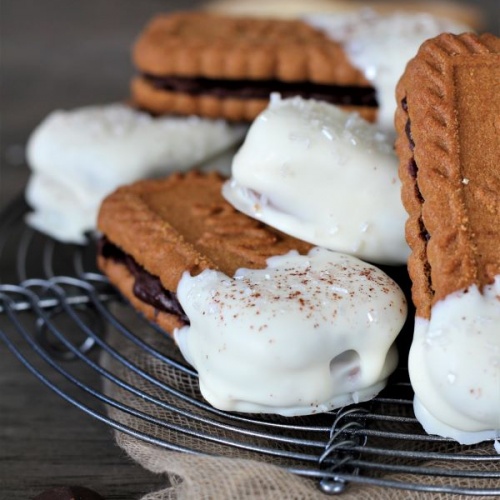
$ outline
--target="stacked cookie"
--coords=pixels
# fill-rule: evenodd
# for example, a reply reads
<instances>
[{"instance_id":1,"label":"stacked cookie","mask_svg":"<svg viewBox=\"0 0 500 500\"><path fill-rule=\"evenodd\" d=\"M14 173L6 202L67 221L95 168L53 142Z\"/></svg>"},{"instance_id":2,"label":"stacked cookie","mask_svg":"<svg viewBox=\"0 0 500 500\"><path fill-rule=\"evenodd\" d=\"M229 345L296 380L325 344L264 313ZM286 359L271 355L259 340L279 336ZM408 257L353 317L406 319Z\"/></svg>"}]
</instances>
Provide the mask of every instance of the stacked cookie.
<instances>
[{"instance_id":1,"label":"stacked cookie","mask_svg":"<svg viewBox=\"0 0 500 500\"><path fill-rule=\"evenodd\" d=\"M341 45L320 31L301 21L243 18L196 12L189 12L155 17L140 36L134 48L134 61L139 73L132 83L132 97L137 105L156 113L195 114L212 118L221 117L235 121L252 121L267 105L271 93L278 92L285 97L298 95L307 98L313 98L340 105L347 109L355 110L368 119L374 120L376 113L375 91L362 72L351 63Z\"/></svg>"}]
</instances>

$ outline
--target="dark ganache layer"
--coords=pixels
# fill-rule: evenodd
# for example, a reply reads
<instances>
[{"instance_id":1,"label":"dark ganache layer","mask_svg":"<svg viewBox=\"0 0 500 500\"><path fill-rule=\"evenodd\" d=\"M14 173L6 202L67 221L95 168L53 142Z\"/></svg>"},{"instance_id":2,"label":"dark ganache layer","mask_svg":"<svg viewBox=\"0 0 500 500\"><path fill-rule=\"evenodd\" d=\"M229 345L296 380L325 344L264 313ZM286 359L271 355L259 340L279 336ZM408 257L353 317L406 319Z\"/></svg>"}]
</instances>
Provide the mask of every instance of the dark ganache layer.
<instances>
[{"instance_id":1,"label":"dark ganache layer","mask_svg":"<svg viewBox=\"0 0 500 500\"><path fill-rule=\"evenodd\" d=\"M421 204L425 201L419 189L417 180L418 172L418 166L414 156L415 144L412 134L411 121L409 115L407 99L405 97L401 102L401 108L405 111L407 118L405 125L405 132L408 142L408 146L412 154L411 158L407 167L410 175L415 183L415 195ZM421 216L418 219L420 234L425 243L426 248L427 250L427 244L430 238L430 235ZM431 271L429 262L427 260L424 264L424 271L427 278L429 290L432 291L431 280Z\"/></svg>"},{"instance_id":2,"label":"dark ganache layer","mask_svg":"<svg viewBox=\"0 0 500 500\"><path fill-rule=\"evenodd\" d=\"M158 311L176 315L184 324L189 325L189 320L177 298L175 293L165 289L162 285L160 279L156 276L152 275L141 266L129 255L124 252L104 236L99 240L98 251L101 256L106 259L110 259L125 266L134 278L133 293L140 300L152 306Z\"/></svg>"},{"instance_id":3,"label":"dark ganache layer","mask_svg":"<svg viewBox=\"0 0 500 500\"><path fill-rule=\"evenodd\" d=\"M376 92L373 87L327 85L308 82L286 82L278 80L241 80L171 77L165 77L142 73L142 77L157 89L165 90L193 95L208 95L220 98L256 99L268 99L270 94L274 92L279 92L283 98L298 96L308 99L322 100L334 104L348 106L377 107Z\"/></svg>"}]
</instances>

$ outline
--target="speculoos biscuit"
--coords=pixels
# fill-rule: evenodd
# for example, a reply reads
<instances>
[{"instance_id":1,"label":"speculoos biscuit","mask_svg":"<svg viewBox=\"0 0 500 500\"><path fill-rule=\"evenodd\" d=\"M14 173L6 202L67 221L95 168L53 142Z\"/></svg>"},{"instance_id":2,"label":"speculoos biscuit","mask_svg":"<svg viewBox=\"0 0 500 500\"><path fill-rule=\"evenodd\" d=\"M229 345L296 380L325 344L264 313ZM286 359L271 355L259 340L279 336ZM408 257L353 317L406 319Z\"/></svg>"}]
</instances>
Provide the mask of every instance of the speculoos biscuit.
<instances>
[{"instance_id":1,"label":"speculoos biscuit","mask_svg":"<svg viewBox=\"0 0 500 500\"><path fill-rule=\"evenodd\" d=\"M409 272L413 283L412 294L418 317L429 318L432 305L452 293L475 284L481 287L494 281L500 272L500 39L490 34L479 36L472 34L453 35L443 34L424 43L415 58L410 61L397 87L396 97L398 104L395 120L397 132L396 150L400 160L399 172L402 183L402 199L409 216L406 226L406 237L412 251L408 264Z\"/></svg>"},{"instance_id":2,"label":"speculoos biscuit","mask_svg":"<svg viewBox=\"0 0 500 500\"><path fill-rule=\"evenodd\" d=\"M232 17L202 12L180 12L168 15L156 15L139 36L133 50L133 61L139 73L133 80L131 86L132 99L136 105L155 113L195 114L212 118L220 117L232 120L252 121L267 105L269 94L274 91L279 92L285 97L296 95L325 100L357 110L361 115L374 120L377 108L374 89L359 69L352 65L340 44L328 38L325 34L302 21Z\"/></svg>"},{"instance_id":3,"label":"speculoos biscuit","mask_svg":"<svg viewBox=\"0 0 500 500\"><path fill-rule=\"evenodd\" d=\"M186 174L175 174L165 179L140 181L132 185L121 187L103 201L98 218L98 228L104 234L98 257L98 266L131 303L138 310L169 332L187 322L176 302L175 294L179 280L185 270L195 275L206 269L219 270L232 277L237 268L264 268L268 257L285 254L291 250L307 253L312 245L286 235L255 220L237 211L221 197L221 188L225 179L217 173L204 174L193 171Z\"/></svg>"}]
</instances>

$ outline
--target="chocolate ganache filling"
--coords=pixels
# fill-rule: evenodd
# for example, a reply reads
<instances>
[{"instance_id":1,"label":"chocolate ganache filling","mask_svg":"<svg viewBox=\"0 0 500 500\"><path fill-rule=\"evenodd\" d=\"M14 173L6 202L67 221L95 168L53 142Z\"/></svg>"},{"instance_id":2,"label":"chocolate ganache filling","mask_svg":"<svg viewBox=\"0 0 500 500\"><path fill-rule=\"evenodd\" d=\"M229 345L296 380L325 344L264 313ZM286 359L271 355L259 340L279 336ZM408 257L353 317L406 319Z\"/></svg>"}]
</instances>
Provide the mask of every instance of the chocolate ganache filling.
<instances>
[{"instance_id":1,"label":"chocolate ganache filling","mask_svg":"<svg viewBox=\"0 0 500 500\"><path fill-rule=\"evenodd\" d=\"M257 99L268 99L271 92L279 92L283 98L298 96L308 99L316 99L339 105L352 106L377 107L376 93L374 87L328 85L309 82L288 82L277 80L241 80L171 77L156 76L149 74L142 74L143 78L147 80L151 85L158 89L195 95L208 95L220 98Z\"/></svg>"},{"instance_id":2,"label":"chocolate ganache filling","mask_svg":"<svg viewBox=\"0 0 500 500\"><path fill-rule=\"evenodd\" d=\"M409 163L407 167L410 175L415 182L414 187L416 196L420 203L423 204L424 200L419 188L417 180L418 172L418 166L414 156L415 143L412 135L411 122L409 115L407 99L403 98L401 102L401 108L405 111L407 118L405 125L405 132L408 142L409 149L412 153ZM430 235L424 223L422 216L420 216L418 221L419 223L420 234L425 243L427 252L427 243L430 239ZM431 280L431 271L429 262L427 260L424 264L424 271L427 279L429 290L432 291Z\"/></svg>"},{"instance_id":3,"label":"chocolate ganache filling","mask_svg":"<svg viewBox=\"0 0 500 500\"><path fill-rule=\"evenodd\" d=\"M142 301L152 306L158 311L176 315L184 324L189 325L189 320L178 300L175 293L165 289L162 285L159 278L151 274L141 266L129 255L124 252L104 236L99 240L98 251L103 258L112 260L123 265L127 268L134 278L133 292L136 297Z\"/></svg>"}]
</instances>

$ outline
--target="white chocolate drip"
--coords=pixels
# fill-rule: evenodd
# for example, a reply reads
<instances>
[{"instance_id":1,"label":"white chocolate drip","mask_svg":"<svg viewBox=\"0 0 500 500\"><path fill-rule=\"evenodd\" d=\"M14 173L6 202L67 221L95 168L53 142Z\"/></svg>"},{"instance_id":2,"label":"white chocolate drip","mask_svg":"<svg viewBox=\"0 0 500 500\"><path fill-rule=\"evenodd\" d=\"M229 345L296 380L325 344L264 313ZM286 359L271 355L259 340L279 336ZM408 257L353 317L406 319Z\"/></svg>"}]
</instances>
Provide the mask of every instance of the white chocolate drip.
<instances>
[{"instance_id":1,"label":"white chocolate drip","mask_svg":"<svg viewBox=\"0 0 500 500\"><path fill-rule=\"evenodd\" d=\"M488 439L498 439L500 435L500 275L493 284L487 286L480 292L477 286L453 293L433 306L430 321L417 317L414 336L409 359L409 373L415 393L415 413L427 432L453 438L463 444L471 444Z\"/></svg>"},{"instance_id":2,"label":"white chocolate drip","mask_svg":"<svg viewBox=\"0 0 500 500\"><path fill-rule=\"evenodd\" d=\"M293 253L268 259L268 268L259 270L240 269L232 279L220 272L207 270L195 277L184 273L177 291L178 298L190 321L190 325L176 331L175 338L184 356L199 372L201 393L214 407L231 411L276 413L288 416L323 412L345 405L373 398L384 386L387 378L397 364L397 354L393 343L406 318L406 301L398 285L380 270L353 257L314 247L306 257Z\"/></svg>"}]
</instances>

